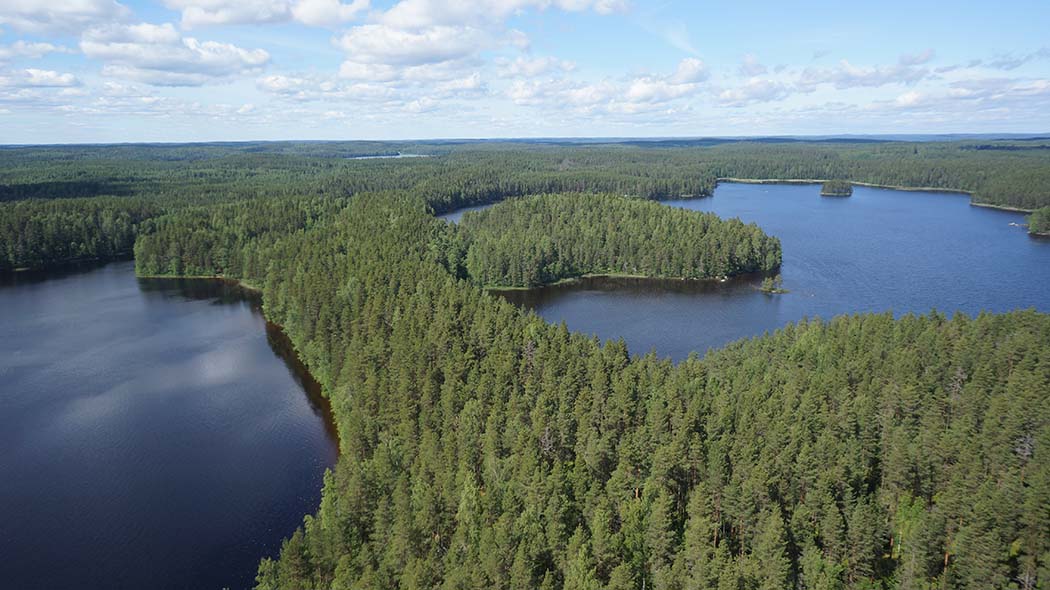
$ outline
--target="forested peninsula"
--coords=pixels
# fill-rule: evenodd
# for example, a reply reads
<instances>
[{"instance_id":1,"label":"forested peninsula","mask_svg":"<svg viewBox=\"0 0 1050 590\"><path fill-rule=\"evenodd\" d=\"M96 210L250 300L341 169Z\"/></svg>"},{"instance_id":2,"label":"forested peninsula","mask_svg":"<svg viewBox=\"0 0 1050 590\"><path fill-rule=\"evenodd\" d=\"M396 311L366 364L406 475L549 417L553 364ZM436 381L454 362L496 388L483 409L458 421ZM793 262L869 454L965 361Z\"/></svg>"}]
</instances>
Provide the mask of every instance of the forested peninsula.
<instances>
[{"instance_id":1,"label":"forested peninsula","mask_svg":"<svg viewBox=\"0 0 1050 590\"><path fill-rule=\"evenodd\" d=\"M776 269L782 260L779 241L764 234L757 226L735 220L720 220L718 216L662 206L654 202L605 194L564 194L514 198L482 211L468 212L460 224L449 227L447 267L485 287L531 287L586 275L620 275L657 278L706 279Z\"/></svg>"},{"instance_id":2,"label":"forested peninsula","mask_svg":"<svg viewBox=\"0 0 1050 590\"><path fill-rule=\"evenodd\" d=\"M896 174L917 182L963 183L975 160L942 177L936 154L954 162L1018 155L1011 179L1028 187L1010 198L1042 200L1044 163L1014 152L892 143L861 146L728 145L665 151L625 146L594 148L483 148L417 160L332 162L324 156L281 153L206 155L178 152L191 160L158 161L153 153L114 180L130 193L113 199L145 199L161 209L132 223L139 274L225 276L261 289L266 318L282 326L330 400L339 433L341 457L325 481L321 504L274 557L261 560L258 589L444 588L551 589L1044 588L1050 578L1050 316L1029 311L973 317L865 315L801 322L677 364L571 332L485 293L470 267L488 269L483 242L506 228L534 244L564 231L560 220L534 227L523 216L532 209L562 214L582 206L595 221L650 204L615 197L558 195L512 201L490 212L465 216L463 234L433 213L519 194L608 192L651 198L683 195L729 173L706 158L732 157L740 170L754 166L754 177L832 177L855 150L885 164L923 154ZM687 219L765 255L736 258L768 264L776 242L755 228L701 217ZM15 223L3 235L10 268L28 251L40 259L44 240ZM46 172L36 164L18 170L9 158L3 182L75 171L74 161ZM617 232L604 230L569 242L580 247ZM65 200L71 210L92 205L89 197ZM89 154L83 169L113 167ZM46 200L18 201L44 215ZM678 222L654 213L637 221Z\"/></svg>"}]
</instances>

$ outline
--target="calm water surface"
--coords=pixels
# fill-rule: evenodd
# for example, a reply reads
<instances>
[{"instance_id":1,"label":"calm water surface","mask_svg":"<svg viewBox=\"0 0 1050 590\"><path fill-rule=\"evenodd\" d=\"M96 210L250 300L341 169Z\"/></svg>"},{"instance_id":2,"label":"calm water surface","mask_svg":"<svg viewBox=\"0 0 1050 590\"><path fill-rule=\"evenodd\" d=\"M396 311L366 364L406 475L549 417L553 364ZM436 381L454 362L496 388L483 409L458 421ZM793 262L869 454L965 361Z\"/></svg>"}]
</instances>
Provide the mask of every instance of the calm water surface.
<instances>
[{"instance_id":1,"label":"calm water surface","mask_svg":"<svg viewBox=\"0 0 1050 590\"><path fill-rule=\"evenodd\" d=\"M240 289L212 281L137 281L131 263L115 263L95 270L45 275L14 275L0 281L0 587L24 589L106 588L195 589L251 587L259 557L274 554L281 543L319 503L322 473L337 459L337 441L317 386L294 357L284 334L263 319L256 303Z\"/></svg>"},{"instance_id":2,"label":"calm water surface","mask_svg":"<svg viewBox=\"0 0 1050 590\"><path fill-rule=\"evenodd\" d=\"M655 349L659 355L679 359L741 338L759 335L805 317L825 317L858 312L926 313L933 309L950 314L958 310L973 314L986 310L1001 312L1027 307L1050 313L1050 241L1029 237L1024 228L1009 225L1025 222L1022 214L969 206L968 197L956 194L900 191L855 187L852 198L820 198L818 185L774 185L720 184L713 197L667 202L668 206L711 212L756 223L783 242L783 284L791 293L773 296L756 291L762 277L743 277L723 284L593 279L543 289L500 293L508 300L533 310L552 322L566 322L568 328L608 339L623 337L633 352L643 353Z\"/></svg>"}]
</instances>

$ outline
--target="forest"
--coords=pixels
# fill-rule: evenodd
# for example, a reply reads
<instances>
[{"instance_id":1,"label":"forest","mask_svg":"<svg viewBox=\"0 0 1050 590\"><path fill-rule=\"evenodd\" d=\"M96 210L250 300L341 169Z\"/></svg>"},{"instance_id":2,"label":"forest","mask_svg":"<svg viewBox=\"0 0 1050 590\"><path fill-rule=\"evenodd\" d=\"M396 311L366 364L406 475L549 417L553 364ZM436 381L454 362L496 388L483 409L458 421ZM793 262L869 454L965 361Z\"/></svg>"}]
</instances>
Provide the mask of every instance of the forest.
<instances>
[{"instance_id":1,"label":"forest","mask_svg":"<svg viewBox=\"0 0 1050 590\"><path fill-rule=\"evenodd\" d=\"M1028 218L1029 228L1030 233L1041 235L1050 235L1050 206L1035 210Z\"/></svg>"},{"instance_id":2,"label":"forest","mask_svg":"<svg viewBox=\"0 0 1050 590\"><path fill-rule=\"evenodd\" d=\"M830 180L823 183L821 190L821 196L852 196L852 185L849 181L843 180Z\"/></svg>"},{"instance_id":3,"label":"forest","mask_svg":"<svg viewBox=\"0 0 1050 590\"><path fill-rule=\"evenodd\" d=\"M284 328L332 401L341 439L341 460L326 480L321 506L286 543L278 559L262 561L258 588L1039 588L1050 578L1050 463L1047 459L1050 442L1050 317L1032 312L970 317L866 315L800 323L676 365L651 355L633 357L621 341L602 344L525 313L446 271L448 225L432 217L425 202L408 194L359 194L337 213L287 234L235 240L219 257L241 270L240 278L262 288L266 315ZM193 215L171 215L172 236L200 226ZM159 233L140 237L139 253L168 248Z\"/></svg>"},{"instance_id":4,"label":"forest","mask_svg":"<svg viewBox=\"0 0 1050 590\"><path fill-rule=\"evenodd\" d=\"M451 226L446 266L454 275L467 277L480 285L490 287L533 287L563 279L597 274L689 279L706 279L776 269L782 260L779 241L764 234L755 224L746 225L735 219L723 221L714 215L661 206L657 203L607 194L562 194L510 199L487 210L468 212L458 226Z\"/></svg>"},{"instance_id":5,"label":"forest","mask_svg":"<svg viewBox=\"0 0 1050 590\"><path fill-rule=\"evenodd\" d=\"M139 221L184 208L267 198L329 197L338 199L365 192L398 191L418 196L437 213L522 195L567 192L610 193L657 200L712 195L719 178L841 180L881 185L969 192L974 203L1031 210L1050 205L1050 169L1044 140L985 142L826 142L771 139L760 141L582 143L496 142L261 142L166 145L0 147L0 271L90 259L105 260L127 255L141 227ZM401 152L429 156L403 159L359 159L368 156ZM104 213L92 199L106 196ZM66 223L69 216L85 218L75 223Z\"/></svg>"},{"instance_id":6,"label":"forest","mask_svg":"<svg viewBox=\"0 0 1050 590\"><path fill-rule=\"evenodd\" d=\"M498 260L513 255L497 238L508 231L523 239L519 266L551 275L648 263L636 238L659 239L649 273L704 268L721 255L767 267L780 256L779 242L752 226L691 213L658 213L641 199L682 196L729 176L834 178L848 161L889 183L892 160L916 158L893 182L964 189L990 159L1016 157L1014 175L983 169L1007 186L1046 174L1044 160L1025 160L1033 152L890 143L858 146L728 144L702 148L500 146L434 147L433 156L410 161L349 160L283 151L186 155L187 148L162 161L154 152L107 181L129 186L127 196L19 200L1 205L11 266L62 261L75 253L40 247L77 235L58 223L45 238L20 228L48 226L47 219L89 211L78 256L91 250L104 257L133 241L137 272L142 275L225 276L261 289L265 316L283 329L330 399L339 433L340 460L326 477L320 506L258 571L258 589L486 588L601 589L1050 589L1050 316L1030 311L976 316L870 314L800 322L677 364L551 325L482 290L492 280L519 281ZM60 182L79 166L74 159L45 172L30 154L3 163L4 183ZM673 235L652 236L648 223L671 227L730 240L679 263ZM450 226L433 215L459 206L532 193L564 193L510 201ZM107 222L106 206L125 203L149 208L121 223ZM82 170L116 170L118 160L100 161L98 149L82 156ZM580 216L593 233L569 237L569 216ZM1037 183L1009 197L1044 199ZM111 247L87 236L114 231ZM549 257L555 239L568 255ZM969 166L936 166L973 157Z\"/></svg>"}]
</instances>

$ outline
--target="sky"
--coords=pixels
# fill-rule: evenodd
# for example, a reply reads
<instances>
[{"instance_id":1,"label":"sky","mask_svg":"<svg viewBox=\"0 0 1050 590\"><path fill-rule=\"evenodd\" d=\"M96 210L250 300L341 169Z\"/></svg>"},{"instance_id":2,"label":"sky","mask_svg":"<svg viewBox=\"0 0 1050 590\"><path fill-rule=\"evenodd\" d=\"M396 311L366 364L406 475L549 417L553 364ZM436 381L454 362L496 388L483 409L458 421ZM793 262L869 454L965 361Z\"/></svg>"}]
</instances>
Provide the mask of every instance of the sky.
<instances>
[{"instance_id":1,"label":"sky","mask_svg":"<svg viewBox=\"0 0 1050 590\"><path fill-rule=\"evenodd\" d=\"M1050 3L1043 0L773 1L491 0L0 0L0 143L165 142L300 139L408 139L510 137L662 137L935 133L1050 133Z\"/></svg>"}]
</instances>

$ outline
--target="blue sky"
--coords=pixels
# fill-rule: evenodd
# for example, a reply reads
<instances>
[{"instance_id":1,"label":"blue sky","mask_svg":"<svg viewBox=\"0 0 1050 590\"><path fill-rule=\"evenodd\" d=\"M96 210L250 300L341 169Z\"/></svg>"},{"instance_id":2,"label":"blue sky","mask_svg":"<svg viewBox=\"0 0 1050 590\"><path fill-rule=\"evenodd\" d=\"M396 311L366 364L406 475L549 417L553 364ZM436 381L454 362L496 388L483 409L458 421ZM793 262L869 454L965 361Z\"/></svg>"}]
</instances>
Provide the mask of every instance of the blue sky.
<instances>
[{"instance_id":1,"label":"blue sky","mask_svg":"<svg viewBox=\"0 0 1050 590\"><path fill-rule=\"evenodd\" d=\"M769 135L1006 132L1050 132L1050 3L1038 1L966 2L859 2L559 0L0 0L0 143L241 140L254 139L399 139L452 137Z\"/></svg>"}]
</instances>

